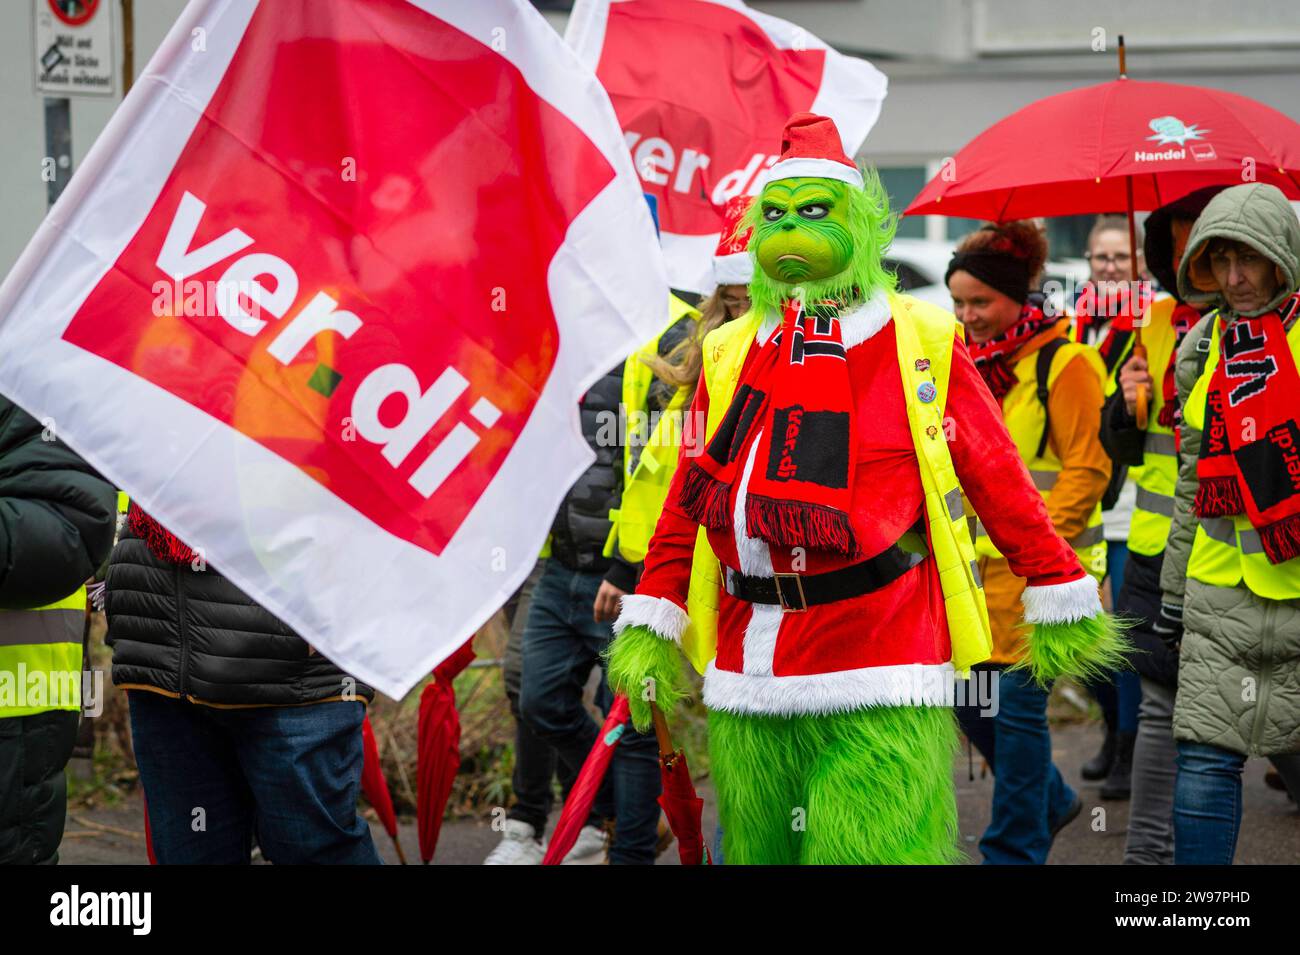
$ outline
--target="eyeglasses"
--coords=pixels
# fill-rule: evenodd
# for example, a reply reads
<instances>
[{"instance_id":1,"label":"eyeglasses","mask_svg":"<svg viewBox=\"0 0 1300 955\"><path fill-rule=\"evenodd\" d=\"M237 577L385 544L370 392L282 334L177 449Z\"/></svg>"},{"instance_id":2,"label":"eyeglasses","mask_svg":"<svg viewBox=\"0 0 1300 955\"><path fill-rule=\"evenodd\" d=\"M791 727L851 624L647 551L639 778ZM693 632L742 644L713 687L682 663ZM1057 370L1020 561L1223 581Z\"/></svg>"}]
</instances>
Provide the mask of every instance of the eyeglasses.
<instances>
[{"instance_id":1,"label":"eyeglasses","mask_svg":"<svg viewBox=\"0 0 1300 955\"><path fill-rule=\"evenodd\" d=\"M1131 260L1131 255L1127 253L1123 253L1112 255L1107 255L1088 253L1083 257L1091 264L1095 264L1109 266L1123 266L1128 265Z\"/></svg>"}]
</instances>

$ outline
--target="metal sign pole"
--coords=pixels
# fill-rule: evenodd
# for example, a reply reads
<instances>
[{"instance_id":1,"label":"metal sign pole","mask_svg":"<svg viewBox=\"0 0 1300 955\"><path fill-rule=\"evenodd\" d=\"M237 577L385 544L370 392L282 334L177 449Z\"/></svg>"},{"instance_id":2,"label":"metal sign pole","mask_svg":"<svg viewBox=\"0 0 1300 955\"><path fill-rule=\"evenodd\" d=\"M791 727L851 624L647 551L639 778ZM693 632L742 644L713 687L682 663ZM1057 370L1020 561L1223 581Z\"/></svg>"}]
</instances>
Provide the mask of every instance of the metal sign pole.
<instances>
[{"instance_id":1,"label":"metal sign pole","mask_svg":"<svg viewBox=\"0 0 1300 955\"><path fill-rule=\"evenodd\" d=\"M71 114L69 97L45 97L45 156L53 161L53 176L47 183L47 207L53 206L72 176Z\"/></svg>"}]
</instances>

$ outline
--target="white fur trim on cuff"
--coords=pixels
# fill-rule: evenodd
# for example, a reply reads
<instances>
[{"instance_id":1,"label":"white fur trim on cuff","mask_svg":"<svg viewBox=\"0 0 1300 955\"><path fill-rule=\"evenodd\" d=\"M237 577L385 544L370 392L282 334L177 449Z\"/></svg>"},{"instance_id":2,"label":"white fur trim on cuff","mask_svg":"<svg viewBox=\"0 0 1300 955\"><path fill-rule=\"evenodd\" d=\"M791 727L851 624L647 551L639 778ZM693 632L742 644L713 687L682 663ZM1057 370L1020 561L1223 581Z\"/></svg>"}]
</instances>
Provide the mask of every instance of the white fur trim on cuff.
<instances>
[{"instance_id":1,"label":"white fur trim on cuff","mask_svg":"<svg viewBox=\"0 0 1300 955\"><path fill-rule=\"evenodd\" d=\"M628 627L637 626L646 627L662 638L680 645L682 637L690 622L686 613L671 600L647 595L629 594L621 598L621 611L612 628L616 636Z\"/></svg>"},{"instance_id":2,"label":"white fur trim on cuff","mask_svg":"<svg viewBox=\"0 0 1300 955\"><path fill-rule=\"evenodd\" d=\"M796 178L819 178L839 180L861 188L865 185L863 177L858 168L835 160L829 159L806 157L789 159L774 164L767 172L763 180L763 185L783 179Z\"/></svg>"},{"instance_id":3,"label":"white fur trim on cuff","mask_svg":"<svg viewBox=\"0 0 1300 955\"><path fill-rule=\"evenodd\" d=\"M1037 586L1027 586L1023 595L1025 623L1073 623L1102 613L1099 584L1093 577L1086 575L1068 583Z\"/></svg>"},{"instance_id":4,"label":"white fur trim on cuff","mask_svg":"<svg viewBox=\"0 0 1300 955\"><path fill-rule=\"evenodd\" d=\"M730 285L748 285L753 279L753 262L749 252L745 251L721 256L714 256L713 263L715 282L717 286Z\"/></svg>"}]
</instances>

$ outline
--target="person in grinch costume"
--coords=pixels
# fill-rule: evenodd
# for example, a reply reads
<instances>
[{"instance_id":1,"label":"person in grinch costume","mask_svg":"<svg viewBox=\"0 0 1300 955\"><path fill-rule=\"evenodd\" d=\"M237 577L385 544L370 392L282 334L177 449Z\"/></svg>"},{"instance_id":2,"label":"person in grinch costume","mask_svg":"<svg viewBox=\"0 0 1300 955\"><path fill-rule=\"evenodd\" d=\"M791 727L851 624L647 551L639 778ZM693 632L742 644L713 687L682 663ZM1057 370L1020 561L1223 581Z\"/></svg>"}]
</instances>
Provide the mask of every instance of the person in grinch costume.
<instances>
[{"instance_id":1,"label":"person in grinch costume","mask_svg":"<svg viewBox=\"0 0 1300 955\"><path fill-rule=\"evenodd\" d=\"M1084 676L1118 664L1125 643L1074 551L1058 535L949 312L896 293L881 262L894 228L881 182L849 161L831 119L799 113L785 127L781 154L743 225L753 227L752 311L709 335L690 421L706 421L704 440L687 440L635 594L624 597L609 654L610 686L628 695L636 725L650 726L652 703L668 714L684 694L678 643L687 629L716 636L716 653L705 670L703 700L709 711L710 753L728 864L945 863L958 857L955 797L950 779L957 738L951 708L957 676L989 656L991 641L962 492L1015 573L1026 578L1025 621L1033 627L1023 665L1044 683L1064 674Z\"/></svg>"}]
</instances>

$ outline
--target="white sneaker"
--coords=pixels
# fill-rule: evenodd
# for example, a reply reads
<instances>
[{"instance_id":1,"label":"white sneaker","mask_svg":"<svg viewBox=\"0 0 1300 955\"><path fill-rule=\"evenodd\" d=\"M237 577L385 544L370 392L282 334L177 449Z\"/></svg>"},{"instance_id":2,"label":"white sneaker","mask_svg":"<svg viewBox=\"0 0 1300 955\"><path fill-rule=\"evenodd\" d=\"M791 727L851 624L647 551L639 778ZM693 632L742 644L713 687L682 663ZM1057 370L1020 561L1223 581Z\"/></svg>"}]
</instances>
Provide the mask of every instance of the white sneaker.
<instances>
[{"instance_id":1,"label":"white sneaker","mask_svg":"<svg viewBox=\"0 0 1300 955\"><path fill-rule=\"evenodd\" d=\"M513 819L507 819L504 824L502 839L482 863L486 865L540 865L545 854L545 845L537 839L534 827L527 823Z\"/></svg>"},{"instance_id":2,"label":"white sneaker","mask_svg":"<svg viewBox=\"0 0 1300 955\"><path fill-rule=\"evenodd\" d=\"M607 839L605 831L601 828L595 826L587 825L581 829L573 847L560 863L564 865L591 865L604 864L606 860L606 847Z\"/></svg>"}]
</instances>

